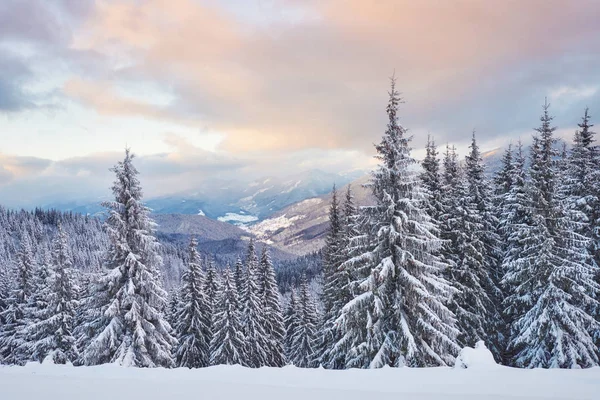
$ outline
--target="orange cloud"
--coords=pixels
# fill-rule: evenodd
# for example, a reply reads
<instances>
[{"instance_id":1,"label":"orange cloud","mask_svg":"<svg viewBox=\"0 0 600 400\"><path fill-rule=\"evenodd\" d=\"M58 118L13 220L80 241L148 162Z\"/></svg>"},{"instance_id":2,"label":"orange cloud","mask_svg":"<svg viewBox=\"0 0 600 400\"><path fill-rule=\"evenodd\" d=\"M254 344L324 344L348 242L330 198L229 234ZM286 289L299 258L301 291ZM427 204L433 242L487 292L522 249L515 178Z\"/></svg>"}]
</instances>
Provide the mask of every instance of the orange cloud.
<instances>
[{"instance_id":1,"label":"orange cloud","mask_svg":"<svg viewBox=\"0 0 600 400\"><path fill-rule=\"evenodd\" d=\"M218 7L218 2L199 2L191 0L149 0L133 2L101 1L92 19L84 23L72 46L104 53L125 68L115 68L115 83L123 72L162 83L177 92L179 102L172 111L117 97L103 84L71 80L66 87L67 93L106 114L138 114L187 122L190 114L213 130L227 135L224 145L228 150L243 151L321 147L365 148L378 139L384 126L387 77L394 69L407 100L404 110L408 124L423 129L425 117L472 98L479 89L495 84L496 74L525 60L559 57L567 50L579 45L582 37L600 32L596 22L599 12L592 2L541 1L436 1L430 0L348 1L274 2L262 12L276 14L291 7L304 10L308 18L289 18L283 13L276 23L261 23ZM260 7L262 3L241 2L239 6ZM473 126L464 126L466 133Z\"/></svg>"}]
</instances>

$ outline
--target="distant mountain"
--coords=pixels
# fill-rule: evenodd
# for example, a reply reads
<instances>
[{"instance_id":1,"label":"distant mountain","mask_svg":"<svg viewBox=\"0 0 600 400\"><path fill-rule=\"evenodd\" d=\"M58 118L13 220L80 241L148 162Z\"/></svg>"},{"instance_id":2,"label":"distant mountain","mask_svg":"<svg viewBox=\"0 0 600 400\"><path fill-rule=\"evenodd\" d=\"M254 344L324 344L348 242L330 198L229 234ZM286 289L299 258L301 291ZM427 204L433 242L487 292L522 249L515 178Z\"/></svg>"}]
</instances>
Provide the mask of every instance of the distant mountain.
<instances>
[{"instance_id":1,"label":"distant mountain","mask_svg":"<svg viewBox=\"0 0 600 400\"><path fill-rule=\"evenodd\" d=\"M283 208L269 217L245 228L259 239L264 241L274 247L299 255L304 255L320 249L324 245L326 233L328 226L328 214L331 201L331 192L320 196L306 199ZM370 205L373 201L369 190L363 186L369 181L369 175L364 175L350 183L357 205ZM491 176L499 169L503 150L499 148L482 153L482 157L486 165L487 174ZM348 185L338 189L339 196L342 203Z\"/></svg>"},{"instance_id":2,"label":"distant mountain","mask_svg":"<svg viewBox=\"0 0 600 400\"><path fill-rule=\"evenodd\" d=\"M322 195L330 192L334 183L340 186L344 185L362 175L365 171L358 171L346 174L327 173L320 170L310 170L282 178L266 177L250 182L242 182L231 180L224 180L216 178L203 181L192 191L165 196L147 199L146 204L152 209L154 214L182 214L206 216L210 218L238 225L246 224L266 218L287 206L305 199ZM45 205L44 208L55 208L62 211L72 211L85 214L96 214L103 211L99 201L80 201L58 202Z\"/></svg>"},{"instance_id":3,"label":"distant mountain","mask_svg":"<svg viewBox=\"0 0 600 400\"><path fill-rule=\"evenodd\" d=\"M320 249L324 244L326 232L328 225L328 213L332 196L331 192L320 196L304 200L286 207L262 221L244 228L260 239L276 248L299 255L304 255ZM364 174L362 177L350 183L357 205L365 205L373 203L369 189L365 188L364 184L368 182L369 176ZM343 201L348 185L338 188L339 199Z\"/></svg>"}]
</instances>

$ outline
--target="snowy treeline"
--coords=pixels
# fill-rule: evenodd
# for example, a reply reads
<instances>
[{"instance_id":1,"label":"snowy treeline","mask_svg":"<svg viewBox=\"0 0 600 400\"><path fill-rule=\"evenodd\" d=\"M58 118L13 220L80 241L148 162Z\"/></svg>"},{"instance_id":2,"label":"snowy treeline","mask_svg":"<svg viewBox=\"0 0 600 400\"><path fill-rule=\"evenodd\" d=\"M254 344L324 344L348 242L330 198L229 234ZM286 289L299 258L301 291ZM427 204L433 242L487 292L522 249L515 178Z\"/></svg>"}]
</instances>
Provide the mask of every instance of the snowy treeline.
<instances>
[{"instance_id":1,"label":"snowy treeline","mask_svg":"<svg viewBox=\"0 0 600 400\"><path fill-rule=\"evenodd\" d=\"M186 251L159 244L149 209L145 207L133 155L127 149L125 158L114 167L113 201L104 204L109 213L101 230L99 220L40 211L15 213L0 209L0 363L21 364L31 361L93 365L108 363L142 367L202 367L221 364L239 364L249 367L294 365L306 368L322 366L331 369L453 365L460 349L484 340L498 362L519 367L572 368L599 365L600 336L600 156L587 109L577 131L571 151L558 149L547 103L528 155L521 144L508 148L493 181L487 178L475 134L463 163L449 144L441 157L432 138L427 142L426 157L420 167L411 155L410 138L398 118L400 99L393 79L387 110L388 126L376 150L379 162L368 185L375 201L372 206L357 206L350 188L343 193L333 192L326 245L322 251L323 263L320 298L313 297L309 279L319 267L315 256L308 256L300 280L290 266L280 286L266 246L259 252L253 240L235 264L219 270L211 259L202 256L193 237ZM164 271L177 278L182 267L181 284L166 293ZM165 269L165 256L176 260L178 270Z\"/></svg>"},{"instance_id":2,"label":"snowy treeline","mask_svg":"<svg viewBox=\"0 0 600 400\"><path fill-rule=\"evenodd\" d=\"M330 228L324 254L322 303L324 308L316 361L326 368L447 365L453 363L459 348L484 340L498 362L518 367L571 368L599 365L600 325L600 270L600 156L587 109L576 133L572 150L557 149L549 106L545 106L528 155L520 143L506 150L502 167L491 182L487 180L475 133L464 162L460 162L454 147L447 146L441 160L433 140L429 140L420 172L414 169L406 130L398 123L397 109L400 100L393 81L388 108L389 124L381 142L376 148L380 166L373 172L370 184L376 202L375 206L356 208L350 190L342 200L335 192L330 210Z\"/></svg>"}]
</instances>

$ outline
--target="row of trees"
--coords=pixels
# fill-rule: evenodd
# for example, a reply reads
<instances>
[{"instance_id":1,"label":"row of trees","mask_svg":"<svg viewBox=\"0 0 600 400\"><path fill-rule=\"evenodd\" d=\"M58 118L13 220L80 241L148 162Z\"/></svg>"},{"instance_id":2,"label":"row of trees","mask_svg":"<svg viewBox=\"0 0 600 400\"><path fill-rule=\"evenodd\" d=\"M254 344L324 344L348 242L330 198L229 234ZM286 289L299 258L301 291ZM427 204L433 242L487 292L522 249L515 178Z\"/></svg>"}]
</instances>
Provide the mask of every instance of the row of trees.
<instances>
[{"instance_id":1,"label":"row of trees","mask_svg":"<svg viewBox=\"0 0 600 400\"><path fill-rule=\"evenodd\" d=\"M518 367L591 367L599 364L600 326L600 259L600 156L587 109L576 133L572 151L558 150L548 104L544 105L540 128L536 129L528 160L521 142L505 151L501 169L490 183L487 177L475 134L464 162L459 162L455 148L448 145L441 161L433 139L428 141L421 172L415 169L406 131L398 122L397 111L400 100L393 81L388 108L389 124L381 142L376 146L380 165L373 173L370 185L376 205L355 209L350 191L342 205L335 190L330 210L331 225L325 248L323 302L324 312L319 351L315 356L326 368L451 365L460 348L484 340L498 361Z\"/></svg>"},{"instance_id":2,"label":"row of trees","mask_svg":"<svg viewBox=\"0 0 600 400\"><path fill-rule=\"evenodd\" d=\"M31 361L93 365L108 363L139 367L172 366L196 368L220 364L240 364L250 367L271 366L280 367L290 362L304 366L312 366L318 322L316 306L311 297L306 279L302 282L298 297L293 293L284 319L274 268L265 246L258 259L254 242L250 241L244 263L239 258L233 272L228 266L221 274L210 261L202 261L195 238L191 240L181 287L171 292L171 301L167 305L167 294L161 286L159 245L154 235L154 224L149 217L149 210L141 203L142 193L132 155L127 150L125 159L114 167L116 179L112 189L115 200L105 204L109 212L105 226L110 242L105 258L105 272L97 274L79 274L73 267L68 237L60 224L54 240L50 260L37 265L28 236L23 236L14 273L0 275L0 359L4 364L21 364Z\"/></svg>"}]
</instances>

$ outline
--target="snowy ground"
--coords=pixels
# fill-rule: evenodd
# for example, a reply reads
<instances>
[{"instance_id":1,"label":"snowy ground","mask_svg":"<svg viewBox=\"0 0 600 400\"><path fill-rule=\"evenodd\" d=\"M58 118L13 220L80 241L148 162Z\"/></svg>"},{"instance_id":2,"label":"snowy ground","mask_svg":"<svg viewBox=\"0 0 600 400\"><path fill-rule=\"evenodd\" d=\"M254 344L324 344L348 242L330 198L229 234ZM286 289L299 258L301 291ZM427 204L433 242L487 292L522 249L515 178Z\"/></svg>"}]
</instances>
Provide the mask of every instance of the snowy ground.
<instances>
[{"instance_id":1,"label":"snowy ground","mask_svg":"<svg viewBox=\"0 0 600 400\"><path fill-rule=\"evenodd\" d=\"M174 370L125 368L111 365L79 368L64 366L30 364L25 367L0 367L0 400L117 400L121 399L166 400L187 399L191 400L236 399L284 400L355 399L438 400L563 399L600 399L600 368L584 370L519 370L505 367L456 369L444 368L413 369L409 368L391 369L334 371L288 367L282 369L266 368L255 370L234 366L221 366L197 370L179 369Z\"/></svg>"}]
</instances>

